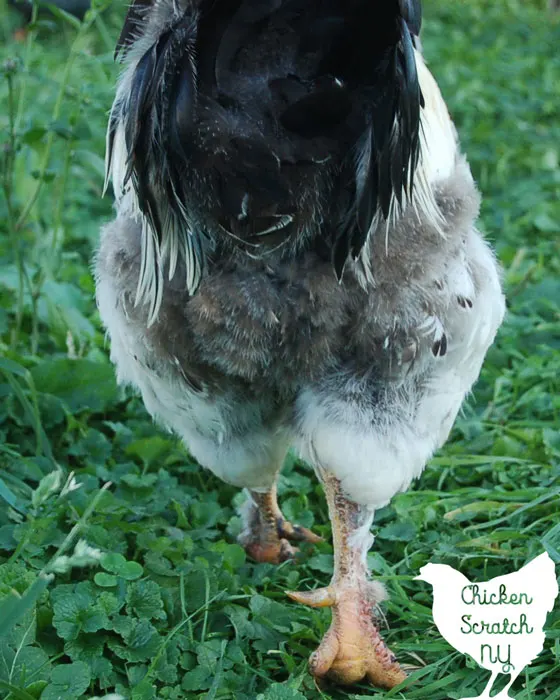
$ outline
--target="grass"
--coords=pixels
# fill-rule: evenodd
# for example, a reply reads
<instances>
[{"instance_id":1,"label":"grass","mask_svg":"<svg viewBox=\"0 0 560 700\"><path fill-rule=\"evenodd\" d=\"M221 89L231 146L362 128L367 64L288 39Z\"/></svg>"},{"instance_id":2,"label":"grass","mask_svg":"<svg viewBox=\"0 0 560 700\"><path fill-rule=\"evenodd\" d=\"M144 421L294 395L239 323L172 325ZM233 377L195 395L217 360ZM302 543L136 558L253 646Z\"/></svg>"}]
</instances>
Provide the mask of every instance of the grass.
<instances>
[{"instance_id":1,"label":"grass","mask_svg":"<svg viewBox=\"0 0 560 700\"><path fill-rule=\"evenodd\" d=\"M0 698L73 700L116 694L136 700L176 698L288 700L365 697L455 699L481 692L488 675L449 647L433 626L429 588L412 579L429 560L450 563L475 581L510 572L545 549L560 563L560 367L559 144L560 24L543 8L527 2L425 0L425 50L455 120L484 198L481 221L503 264L510 311L477 386L445 449L434 458L419 483L378 514L370 565L392 594L385 611L391 627L384 634L402 662L418 667L406 687L385 694L362 685L351 689L317 688L306 671L306 659L328 627L330 612L299 607L286 600L284 590L326 584L331 576L332 548L328 542L307 553L299 565L268 566L250 563L234 540L240 525L235 508L240 496L194 464L178 441L154 427L139 401L116 388L94 302L90 263L100 226L111 217L111 201L101 199L105 123L116 73L111 54L123 8L98 1L82 26L62 16L54 23L40 16L22 44L12 40L13 17L0 5L1 186L0 223ZM289 463L280 482L280 493L286 515L328 536L327 510L315 479L302 465ZM549 616L545 651L522 675L514 689L517 700L560 700L560 611Z\"/></svg>"}]
</instances>

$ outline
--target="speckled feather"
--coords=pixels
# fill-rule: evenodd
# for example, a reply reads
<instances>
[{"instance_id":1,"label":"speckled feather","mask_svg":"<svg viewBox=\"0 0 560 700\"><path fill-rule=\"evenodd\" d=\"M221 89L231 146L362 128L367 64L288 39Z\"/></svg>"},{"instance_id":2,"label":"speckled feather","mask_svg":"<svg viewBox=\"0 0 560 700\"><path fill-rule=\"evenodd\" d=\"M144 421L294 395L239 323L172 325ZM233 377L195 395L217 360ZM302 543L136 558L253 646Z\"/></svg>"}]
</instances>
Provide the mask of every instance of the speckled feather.
<instances>
[{"instance_id":1,"label":"speckled feather","mask_svg":"<svg viewBox=\"0 0 560 700\"><path fill-rule=\"evenodd\" d=\"M399 353L414 345L414 357L431 346L431 338L418 330L426 317L446 317L450 301L444 272L462 244L462 232L467 230L478 210L478 196L463 167L436 195L444 218L446 239L426 221L422 222L412 210L391 229L389 255L384 250L384 236L376 236L370 255L375 290L363 289L350 268L342 285L337 281L330 264L311 251L286 261L278 254L255 259L241 253L212 261L209 272L195 296L190 297L179 274L166 284L158 319L147 331L146 306L135 306L134 301L139 272L141 233L139 225L129 219L119 219L105 231L97 268L112 278L127 315L161 352L176 356L185 371L194 374L201 383L211 384L216 373L286 393L322 376L329 368L352 365L358 373L369 373L374 367L383 381L388 366L400 367Z\"/></svg>"}]
</instances>

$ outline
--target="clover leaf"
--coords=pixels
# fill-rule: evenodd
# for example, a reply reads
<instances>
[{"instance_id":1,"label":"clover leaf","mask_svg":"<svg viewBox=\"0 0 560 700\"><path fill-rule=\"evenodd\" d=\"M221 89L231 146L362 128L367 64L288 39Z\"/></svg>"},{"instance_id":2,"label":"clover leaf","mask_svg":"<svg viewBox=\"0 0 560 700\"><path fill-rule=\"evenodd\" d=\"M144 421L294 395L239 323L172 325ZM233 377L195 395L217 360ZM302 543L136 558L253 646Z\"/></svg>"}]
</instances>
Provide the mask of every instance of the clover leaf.
<instances>
[{"instance_id":1,"label":"clover leaf","mask_svg":"<svg viewBox=\"0 0 560 700\"><path fill-rule=\"evenodd\" d=\"M143 567L136 562L126 560L121 554L115 553L109 553L104 555L101 564L104 569L110 573L114 574L128 580L134 580L140 578L143 573Z\"/></svg>"}]
</instances>

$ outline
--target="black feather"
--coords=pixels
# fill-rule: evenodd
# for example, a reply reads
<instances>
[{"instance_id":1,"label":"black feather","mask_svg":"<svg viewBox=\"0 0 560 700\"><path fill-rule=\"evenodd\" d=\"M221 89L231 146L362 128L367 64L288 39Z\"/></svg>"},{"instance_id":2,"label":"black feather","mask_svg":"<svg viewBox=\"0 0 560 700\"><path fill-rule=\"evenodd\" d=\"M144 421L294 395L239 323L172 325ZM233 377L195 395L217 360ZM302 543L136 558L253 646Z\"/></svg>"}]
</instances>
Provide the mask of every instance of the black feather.
<instances>
[{"instance_id":1,"label":"black feather","mask_svg":"<svg viewBox=\"0 0 560 700\"><path fill-rule=\"evenodd\" d=\"M154 45L142 56L137 65L130 86L130 90L128 102L126 109L125 136L127 149L129 154L134 154L144 124L144 120L150 106L146 104L146 97L151 87L157 58L155 47Z\"/></svg>"},{"instance_id":2,"label":"black feather","mask_svg":"<svg viewBox=\"0 0 560 700\"><path fill-rule=\"evenodd\" d=\"M435 357L442 357L446 355L448 347L448 343L446 334L443 334L440 340L435 341L432 347L432 352Z\"/></svg>"},{"instance_id":3,"label":"black feather","mask_svg":"<svg viewBox=\"0 0 560 700\"><path fill-rule=\"evenodd\" d=\"M343 86L333 81L329 81L330 84L316 87L308 94L289 106L280 116L281 124L289 131L294 132L306 138L310 138L327 134L342 123L348 116L352 108L352 104L350 96Z\"/></svg>"},{"instance_id":4,"label":"black feather","mask_svg":"<svg viewBox=\"0 0 560 700\"><path fill-rule=\"evenodd\" d=\"M123 125L129 158L127 177L131 178L141 209L160 242L171 224L184 228L183 237L190 242L192 221L202 231L229 232L228 244L275 245L301 237L307 241L315 237L324 255L328 248L336 276L341 280L348 255L359 256L377 220L390 217L392 206L401 207L412 192L420 145L420 113L423 103L415 60L413 40L421 28L420 0L388 0L382 4L366 0L326 0L310 5L308 0L202 0L181 4L167 0L156 5L162 32L131 70L130 94L121 96L108 132L109 154L119 120ZM136 0L129 10L116 51L131 56L128 48L148 26L155 32L153 0ZM201 238L188 244L193 265L203 266Z\"/></svg>"},{"instance_id":5,"label":"black feather","mask_svg":"<svg viewBox=\"0 0 560 700\"><path fill-rule=\"evenodd\" d=\"M421 3L420 0L399 0L400 12L402 17L406 22L412 34L417 36L420 34L422 17Z\"/></svg>"},{"instance_id":6,"label":"black feather","mask_svg":"<svg viewBox=\"0 0 560 700\"><path fill-rule=\"evenodd\" d=\"M107 187L110 177L110 173L113 161L115 136L119 123L119 115L116 109L112 108L110 116L107 131L107 141L105 182L104 191Z\"/></svg>"},{"instance_id":7,"label":"black feather","mask_svg":"<svg viewBox=\"0 0 560 700\"><path fill-rule=\"evenodd\" d=\"M186 157L188 150L188 145L193 126L196 103L196 80L192 58L186 53L174 79L169 98L168 123L170 146L175 153Z\"/></svg>"},{"instance_id":8,"label":"black feather","mask_svg":"<svg viewBox=\"0 0 560 700\"><path fill-rule=\"evenodd\" d=\"M232 17L223 34L216 54L215 69L215 78L219 91L226 91L233 63L238 53L247 43L251 34L255 31L258 25L282 5L282 0L261 0L257 2L249 0L244 0Z\"/></svg>"},{"instance_id":9,"label":"black feather","mask_svg":"<svg viewBox=\"0 0 560 700\"><path fill-rule=\"evenodd\" d=\"M355 171L355 195L350 212L344 215L340 227L340 235L336 253L338 257L343 255L344 246L341 239L349 237L349 250L354 257L358 256L371 230L377 211L387 220L394 197L397 206L402 207L404 195L411 196L420 147L420 111L423 101L419 85L411 33L419 31L421 15L419 2L399 2L392 6L363 5L359 23L352 26L352 31L345 43L339 43L337 50L354 57L354 66L374 66L368 75L359 77L367 84L366 103L368 124L360 142ZM359 44L363 33L363 25L375 33L368 43ZM346 70L354 70L354 74L346 77L351 83L360 72L350 65ZM354 210L354 226L348 224L348 217ZM369 25L365 22L367 11L371 20ZM333 63L328 63L329 70L334 70ZM355 54L361 50L361 56Z\"/></svg>"},{"instance_id":10,"label":"black feather","mask_svg":"<svg viewBox=\"0 0 560 700\"><path fill-rule=\"evenodd\" d=\"M350 252L349 245L348 246L349 240L347 236L339 236L334 243L332 250L332 262L336 276L338 281L341 281L346 263Z\"/></svg>"},{"instance_id":11,"label":"black feather","mask_svg":"<svg viewBox=\"0 0 560 700\"><path fill-rule=\"evenodd\" d=\"M274 100L278 104L280 109L293 104L304 98L308 95L308 89L304 83L296 76L286 76L288 77L275 78L267 82Z\"/></svg>"},{"instance_id":12,"label":"black feather","mask_svg":"<svg viewBox=\"0 0 560 700\"><path fill-rule=\"evenodd\" d=\"M390 179L392 183L395 183L394 190L394 195L399 206L402 207L403 199L403 186L399 187L397 183L404 183L406 180L406 169L407 165L406 160L406 145L403 140L397 139L391 150L391 161L389 165L390 171Z\"/></svg>"},{"instance_id":13,"label":"black feather","mask_svg":"<svg viewBox=\"0 0 560 700\"><path fill-rule=\"evenodd\" d=\"M314 22L309 22L304 28L301 37L301 49L304 53L321 51L326 52L328 49L344 29L345 21L343 16L326 16L328 17L319 18Z\"/></svg>"},{"instance_id":14,"label":"black feather","mask_svg":"<svg viewBox=\"0 0 560 700\"><path fill-rule=\"evenodd\" d=\"M402 105L403 139L407 144L408 166L408 180L403 183L405 191L411 192L413 188L413 179L419 153L420 98L421 93L420 89L412 39L406 22L402 18L401 23L401 37L403 80L401 101Z\"/></svg>"},{"instance_id":15,"label":"black feather","mask_svg":"<svg viewBox=\"0 0 560 700\"><path fill-rule=\"evenodd\" d=\"M152 81L156 60L155 46L153 47L142 56L137 65L130 84L130 89L128 100L123 107L124 120L124 133L128 156L127 170L125 175L123 184L127 183L133 172L138 155L138 144L143 135L146 142L146 129L150 120L146 99Z\"/></svg>"},{"instance_id":16,"label":"black feather","mask_svg":"<svg viewBox=\"0 0 560 700\"><path fill-rule=\"evenodd\" d=\"M133 41L141 32L142 22L154 0L134 0L128 11L120 34L117 42L114 54L115 60L120 55L124 57Z\"/></svg>"},{"instance_id":17,"label":"black feather","mask_svg":"<svg viewBox=\"0 0 560 700\"><path fill-rule=\"evenodd\" d=\"M120 107L118 114L123 125L128 156L128 163L125 181L131 179L140 209L146 220L154 240L161 248L166 234L175 236L174 244L182 250L181 237L184 243L185 259L191 280L199 280L199 273L204 265L200 240L202 233L191 234L187 217L187 196L184 178L184 171L196 103L196 84L195 69L192 57L196 32L190 13L176 18L136 63L132 73L128 98ZM149 271L151 288L157 298L161 276Z\"/></svg>"},{"instance_id":18,"label":"black feather","mask_svg":"<svg viewBox=\"0 0 560 700\"><path fill-rule=\"evenodd\" d=\"M365 134L364 145L361 154L361 161L359 168L364 175L363 182L357 179L356 190L356 220L351 222L352 226L350 230L352 236L351 249L354 257L358 256L365 242L378 206L379 196L379 183L378 170L375 164L376 148L373 125L371 125Z\"/></svg>"}]
</instances>

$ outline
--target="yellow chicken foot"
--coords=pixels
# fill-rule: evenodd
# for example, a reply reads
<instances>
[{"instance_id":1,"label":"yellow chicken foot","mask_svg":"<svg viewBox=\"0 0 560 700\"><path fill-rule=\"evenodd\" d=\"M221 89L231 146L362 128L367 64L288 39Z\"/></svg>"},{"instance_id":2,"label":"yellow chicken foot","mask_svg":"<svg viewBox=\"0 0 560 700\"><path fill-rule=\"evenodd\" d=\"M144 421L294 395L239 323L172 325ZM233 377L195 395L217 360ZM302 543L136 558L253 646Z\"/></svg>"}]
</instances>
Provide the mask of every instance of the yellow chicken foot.
<instances>
[{"instance_id":1,"label":"yellow chicken foot","mask_svg":"<svg viewBox=\"0 0 560 700\"><path fill-rule=\"evenodd\" d=\"M402 682L406 677L395 658L382 639L373 614L373 609L385 596L383 586L369 579L366 563L366 558L372 539L369 531L373 517L373 510L349 501L342 492L338 480L324 472L321 476L326 493L332 525L334 550L334 574L329 587L307 592L288 592L289 597L298 602L315 607L333 607L331 625L317 650L310 657L310 671L317 678L325 677L342 684L352 684L366 678L375 685L390 689Z\"/></svg>"},{"instance_id":2,"label":"yellow chicken foot","mask_svg":"<svg viewBox=\"0 0 560 700\"><path fill-rule=\"evenodd\" d=\"M306 541L314 544L324 540L308 529L291 523L285 519L277 503L276 485L269 490L264 493L249 491L249 498L244 511L245 528L239 538L240 543L251 557L258 562L280 563L294 557L298 550L289 543L293 541Z\"/></svg>"}]
</instances>

